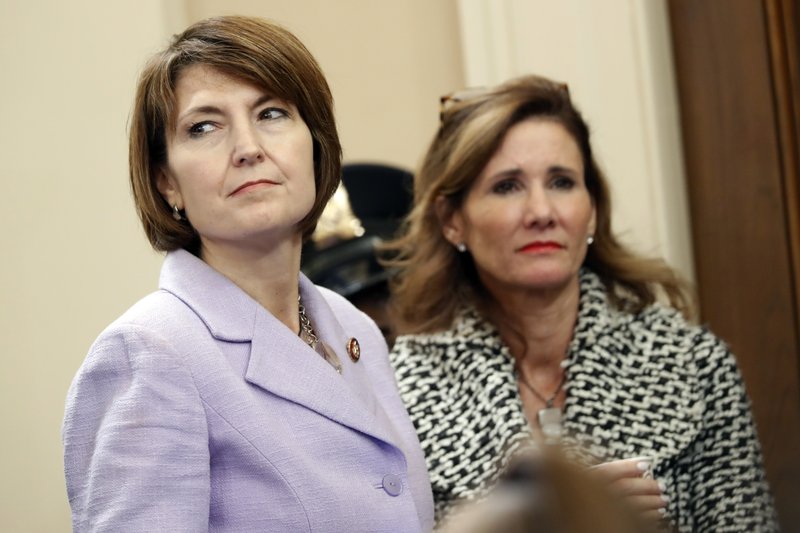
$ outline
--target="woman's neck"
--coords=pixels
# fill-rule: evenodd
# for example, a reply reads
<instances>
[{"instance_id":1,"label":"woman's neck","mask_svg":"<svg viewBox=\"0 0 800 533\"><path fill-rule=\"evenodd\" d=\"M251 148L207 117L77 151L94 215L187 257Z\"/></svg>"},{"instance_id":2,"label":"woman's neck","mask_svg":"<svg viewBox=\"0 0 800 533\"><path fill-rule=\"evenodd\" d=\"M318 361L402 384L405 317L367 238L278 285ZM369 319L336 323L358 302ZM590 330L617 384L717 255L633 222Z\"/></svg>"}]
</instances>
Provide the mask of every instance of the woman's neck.
<instances>
[{"instance_id":1,"label":"woman's neck","mask_svg":"<svg viewBox=\"0 0 800 533\"><path fill-rule=\"evenodd\" d=\"M580 293L579 281L577 277L558 290L521 292L513 291L503 295L502 299L496 298L497 302L493 318L500 334L518 364L532 370L550 368L556 371L565 357L572 338L578 312Z\"/></svg>"},{"instance_id":2,"label":"woman's neck","mask_svg":"<svg viewBox=\"0 0 800 533\"><path fill-rule=\"evenodd\" d=\"M299 331L298 302L298 277L300 269L300 253L302 242L299 234L269 247L260 248L248 246L240 246L227 243L203 242L200 257L210 266L224 275L265 308L269 312L293 331Z\"/></svg>"}]
</instances>

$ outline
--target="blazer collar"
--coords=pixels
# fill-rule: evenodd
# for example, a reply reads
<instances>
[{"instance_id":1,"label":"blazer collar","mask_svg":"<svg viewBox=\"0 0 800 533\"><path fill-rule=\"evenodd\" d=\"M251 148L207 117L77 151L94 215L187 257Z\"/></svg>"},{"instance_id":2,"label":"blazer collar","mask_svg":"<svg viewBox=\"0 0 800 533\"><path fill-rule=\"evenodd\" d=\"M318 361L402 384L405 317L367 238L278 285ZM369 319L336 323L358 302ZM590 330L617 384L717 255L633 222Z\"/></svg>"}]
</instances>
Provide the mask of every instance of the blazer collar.
<instances>
[{"instance_id":1,"label":"blazer collar","mask_svg":"<svg viewBox=\"0 0 800 533\"><path fill-rule=\"evenodd\" d=\"M251 341L257 310L262 307L229 279L215 270L199 258L184 250L177 250L167 254L161 270L159 285L161 289L171 293L181 300L195 312L205 324L216 339L233 342Z\"/></svg>"},{"instance_id":2,"label":"blazer collar","mask_svg":"<svg viewBox=\"0 0 800 533\"><path fill-rule=\"evenodd\" d=\"M317 335L335 351L344 367L342 376L293 332L231 281L185 249L167 253L160 277L160 288L173 294L193 310L205 324L214 338L224 342L251 342L250 357L244 377L250 383L286 399L305 406L333 420L395 445L398 439L381 420L385 419L372 392L372 384L363 363L353 364L345 350L348 337L325 298L314 284L303 273L299 274L299 287L302 300Z\"/></svg>"},{"instance_id":3,"label":"blazer collar","mask_svg":"<svg viewBox=\"0 0 800 533\"><path fill-rule=\"evenodd\" d=\"M344 348L349 338L325 298L313 283L301 273L300 280L300 294L308 315L319 339L335 351L343 366L343 371L341 375L293 332L281 324L276 328L273 324L278 321L267 312L258 313L255 324L250 359L245 378L255 385L313 410L324 416L361 432L397 446L399 442L376 399L373 392L374 383L367 374L364 362L353 364Z\"/></svg>"}]
</instances>

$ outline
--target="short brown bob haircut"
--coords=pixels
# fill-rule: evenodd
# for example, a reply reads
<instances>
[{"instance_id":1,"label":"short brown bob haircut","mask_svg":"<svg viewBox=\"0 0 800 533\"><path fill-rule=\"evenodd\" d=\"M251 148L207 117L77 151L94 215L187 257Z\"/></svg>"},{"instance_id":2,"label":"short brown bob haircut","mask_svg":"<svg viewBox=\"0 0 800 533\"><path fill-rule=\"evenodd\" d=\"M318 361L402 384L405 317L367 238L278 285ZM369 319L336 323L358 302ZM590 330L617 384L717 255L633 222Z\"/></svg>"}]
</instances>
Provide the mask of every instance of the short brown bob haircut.
<instances>
[{"instance_id":1,"label":"short brown bob haircut","mask_svg":"<svg viewBox=\"0 0 800 533\"><path fill-rule=\"evenodd\" d=\"M199 236L187 220L176 221L172 216L172 209L157 190L157 179L166 162L167 154L166 146L167 136L174 128L175 86L183 70L192 65L203 65L263 88L275 96L294 104L311 132L313 143L316 195L312 209L300 223L298 228L304 239L311 235L324 208L340 182L342 154L334 117L332 95L320 67L305 46L289 31L269 21L251 17L227 16L197 22L173 38L169 46L152 57L143 70L138 83L131 120L129 147L130 181L137 211L150 244L158 251L170 251L183 248L198 255L200 245Z\"/></svg>"},{"instance_id":2,"label":"short brown bob haircut","mask_svg":"<svg viewBox=\"0 0 800 533\"><path fill-rule=\"evenodd\" d=\"M443 197L446 211L451 212L460 208L468 192L512 126L531 117L551 121L563 126L576 142L583 159L586 186L596 210L596 226L593 244L589 248L583 264L600 276L608 291L611 303L622 309L638 312L662 295L675 307L690 316L692 310L692 298L687 285L663 260L637 256L621 244L611 230L611 201L607 181L596 162L591 149L589 127L572 103L566 85L532 75L511 80L491 89L462 91L442 98L441 124L414 179L414 208L408 216L401 237L383 247L392 259L384 262L400 271L392 283L395 319L400 333L430 333L450 327L457 311L463 306L474 305L485 311L495 307L490 295L481 284L471 254L458 252L443 236L436 200Z\"/></svg>"}]
</instances>

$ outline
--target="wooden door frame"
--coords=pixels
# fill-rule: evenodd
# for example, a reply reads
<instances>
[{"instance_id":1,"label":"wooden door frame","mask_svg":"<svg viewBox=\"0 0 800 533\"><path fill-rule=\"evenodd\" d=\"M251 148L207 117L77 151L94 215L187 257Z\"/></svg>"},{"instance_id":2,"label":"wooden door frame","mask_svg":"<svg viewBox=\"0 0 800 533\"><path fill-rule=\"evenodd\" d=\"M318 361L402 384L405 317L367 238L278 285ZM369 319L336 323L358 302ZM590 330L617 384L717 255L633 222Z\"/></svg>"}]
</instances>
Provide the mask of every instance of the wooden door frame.
<instances>
[{"instance_id":1,"label":"wooden door frame","mask_svg":"<svg viewBox=\"0 0 800 533\"><path fill-rule=\"evenodd\" d=\"M800 53L798 9L793 0L728 0L724 2L689 0L668 0L680 107L696 272L702 321L729 343L738 359L752 403L770 481L783 530L794 530L800 523L800 410L800 199L800 84L798 80Z\"/></svg>"}]
</instances>

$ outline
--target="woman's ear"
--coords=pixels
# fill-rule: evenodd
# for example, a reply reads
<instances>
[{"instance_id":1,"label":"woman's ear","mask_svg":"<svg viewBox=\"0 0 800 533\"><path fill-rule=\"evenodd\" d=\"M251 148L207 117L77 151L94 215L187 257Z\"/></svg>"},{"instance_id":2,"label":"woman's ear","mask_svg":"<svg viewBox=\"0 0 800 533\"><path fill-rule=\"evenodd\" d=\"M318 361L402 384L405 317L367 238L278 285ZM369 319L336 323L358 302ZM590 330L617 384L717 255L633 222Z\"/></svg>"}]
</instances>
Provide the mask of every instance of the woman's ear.
<instances>
[{"instance_id":1,"label":"woman's ear","mask_svg":"<svg viewBox=\"0 0 800 533\"><path fill-rule=\"evenodd\" d=\"M167 170L162 168L159 172L156 182L157 189L166 202L171 206L177 206L178 210L183 210L184 207L181 193L176 180L170 176Z\"/></svg>"},{"instance_id":2,"label":"woman's ear","mask_svg":"<svg viewBox=\"0 0 800 533\"><path fill-rule=\"evenodd\" d=\"M463 234L464 232L464 225L460 210L454 208L449 200L443 195L439 195L436 199L434 207L443 235L447 241L456 246L464 242Z\"/></svg>"}]
</instances>

